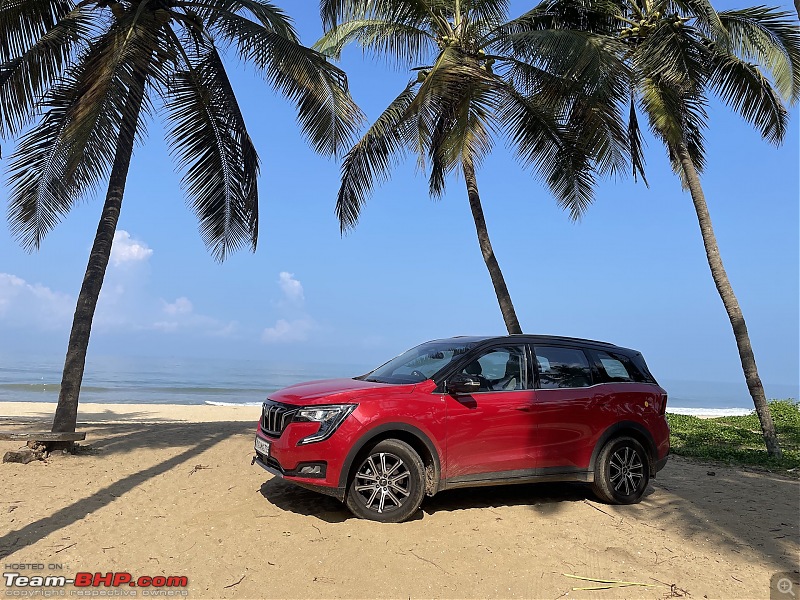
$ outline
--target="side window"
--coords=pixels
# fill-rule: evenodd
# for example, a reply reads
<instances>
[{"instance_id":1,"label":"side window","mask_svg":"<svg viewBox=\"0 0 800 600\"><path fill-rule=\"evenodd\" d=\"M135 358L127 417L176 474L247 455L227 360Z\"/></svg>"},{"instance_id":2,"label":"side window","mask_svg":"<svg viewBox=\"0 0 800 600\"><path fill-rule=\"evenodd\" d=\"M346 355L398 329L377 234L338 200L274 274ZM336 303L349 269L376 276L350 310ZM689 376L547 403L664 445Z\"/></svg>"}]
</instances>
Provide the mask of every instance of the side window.
<instances>
[{"instance_id":1,"label":"side window","mask_svg":"<svg viewBox=\"0 0 800 600\"><path fill-rule=\"evenodd\" d=\"M511 346L509 347L493 348L469 363L461 372L478 378L481 384L480 391L505 391L526 389L527 373L524 346Z\"/></svg>"},{"instance_id":2,"label":"side window","mask_svg":"<svg viewBox=\"0 0 800 600\"><path fill-rule=\"evenodd\" d=\"M604 351L594 351L601 368L601 375L606 382L639 382L646 380L631 361L626 357L620 354L606 352Z\"/></svg>"},{"instance_id":3,"label":"side window","mask_svg":"<svg viewBox=\"0 0 800 600\"><path fill-rule=\"evenodd\" d=\"M543 389L566 388L587 387L592 385L591 368L588 360L583 351L579 349L548 346L536 346L534 350L539 377L539 388Z\"/></svg>"}]
</instances>

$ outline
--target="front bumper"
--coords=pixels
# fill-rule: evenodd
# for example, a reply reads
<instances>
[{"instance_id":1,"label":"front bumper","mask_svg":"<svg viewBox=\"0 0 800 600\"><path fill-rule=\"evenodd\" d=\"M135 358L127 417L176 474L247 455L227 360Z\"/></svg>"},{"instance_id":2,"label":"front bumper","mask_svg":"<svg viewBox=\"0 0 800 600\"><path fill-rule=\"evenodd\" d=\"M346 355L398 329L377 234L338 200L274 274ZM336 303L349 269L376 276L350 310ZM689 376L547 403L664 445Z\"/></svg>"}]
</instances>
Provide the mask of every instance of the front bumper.
<instances>
[{"instance_id":1,"label":"front bumper","mask_svg":"<svg viewBox=\"0 0 800 600\"><path fill-rule=\"evenodd\" d=\"M342 487L332 487L310 482L308 478L301 478L297 471L285 471L276 460L265 457L258 453L253 456L251 464L256 464L271 474L284 479L304 488L326 495L334 497L341 501L344 501L346 489Z\"/></svg>"}]
</instances>

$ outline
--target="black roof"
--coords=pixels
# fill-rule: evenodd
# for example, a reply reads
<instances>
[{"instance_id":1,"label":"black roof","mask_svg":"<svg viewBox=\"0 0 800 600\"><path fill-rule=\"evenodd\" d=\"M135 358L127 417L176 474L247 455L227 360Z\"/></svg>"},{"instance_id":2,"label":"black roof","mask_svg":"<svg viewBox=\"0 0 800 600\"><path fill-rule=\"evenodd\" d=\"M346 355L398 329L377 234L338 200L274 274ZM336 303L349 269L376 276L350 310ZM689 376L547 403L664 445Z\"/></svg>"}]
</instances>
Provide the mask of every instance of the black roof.
<instances>
[{"instance_id":1,"label":"black roof","mask_svg":"<svg viewBox=\"0 0 800 600\"><path fill-rule=\"evenodd\" d=\"M606 342L581 338L561 336L536 334L511 334L513 335L490 336L455 336L451 338L445 338L431 341L442 342L454 341L472 343L476 344L480 343L498 341L516 341L529 343L552 344L575 344L609 348L620 350L637 351Z\"/></svg>"}]
</instances>

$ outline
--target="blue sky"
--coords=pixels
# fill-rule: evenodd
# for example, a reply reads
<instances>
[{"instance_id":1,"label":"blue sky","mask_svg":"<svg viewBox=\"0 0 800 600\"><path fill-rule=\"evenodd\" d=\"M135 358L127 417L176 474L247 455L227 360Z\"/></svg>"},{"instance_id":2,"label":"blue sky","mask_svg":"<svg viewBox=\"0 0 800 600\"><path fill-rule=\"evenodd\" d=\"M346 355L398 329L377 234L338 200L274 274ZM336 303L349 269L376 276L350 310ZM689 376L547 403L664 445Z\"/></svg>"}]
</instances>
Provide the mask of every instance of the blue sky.
<instances>
[{"instance_id":1,"label":"blue sky","mask_svg":"<svg viewBox=\"0 0 800 600\"><path fill-rule=\"evenodd\" d=\"M313 154L299 133L292 108L250 72L230 60L231 77L262 161L260 238L257 253L240 252L218 265L204 248L166 149L160 124L151 124L147 142L137 149L131 168L113 255L94 326L89 356L114 355L192 356L368 364L376 364L421 341L462 334L503 334L504 326L478 246L462 179L451 177L444 199L433 202L412 158L396 168L391 181L377 189L354 232L341 238L333 210L338 183L339 164ZM657 379L734 382L743 380L731 328L710 276L691 200L671 171L662 146L648 138L646 151L650 188L630 180L601 182L595 203L580 222L572 223L534 176L522 169L500 142L477 175L492 240L524 331L601 339L642 350ZM747 320L762 378L766 383L798 385L798 109L792 108L790 133L783 147L775 149L724 107L712 105L707 139L708 163L703 182L725 265ZM0 228L0 355L58 357L65 352L72 313L101 208L101 198L84 202L48 235L39 253L26 254L11 237L7 227ZM372 120L406 84L408 76L351 48L340 65L349 73L353 96ZM315 3L288 6L306 44L314 43L321 31ZM512 14L520 13L529 3L512 1Z\"/></svg>"}]
</instances>

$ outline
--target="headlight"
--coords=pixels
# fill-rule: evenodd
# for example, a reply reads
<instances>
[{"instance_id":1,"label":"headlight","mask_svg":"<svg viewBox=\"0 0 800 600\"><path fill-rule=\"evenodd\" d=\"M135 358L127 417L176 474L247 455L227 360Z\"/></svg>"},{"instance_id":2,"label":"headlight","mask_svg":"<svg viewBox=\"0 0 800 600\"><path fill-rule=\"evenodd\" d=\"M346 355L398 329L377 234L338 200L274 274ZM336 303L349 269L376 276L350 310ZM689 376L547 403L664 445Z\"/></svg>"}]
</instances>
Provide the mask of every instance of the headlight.
<instances>
[{"instance_id":1,"label":"headlight","mask_svg":"<svg viewBox=\"0 0 800 600\"><path fill-rule=\"evenodd\" d=\"M329 405L310 407L299 409L295 414L293 421L298 422L316 422L320 424L319 430L315 433L300 440L297 445L302 445L322 441L329 438L338 428L342 423L355 409L357 405L353 404L344 404L342 405Z\"/></svg>"}]
</instances>

